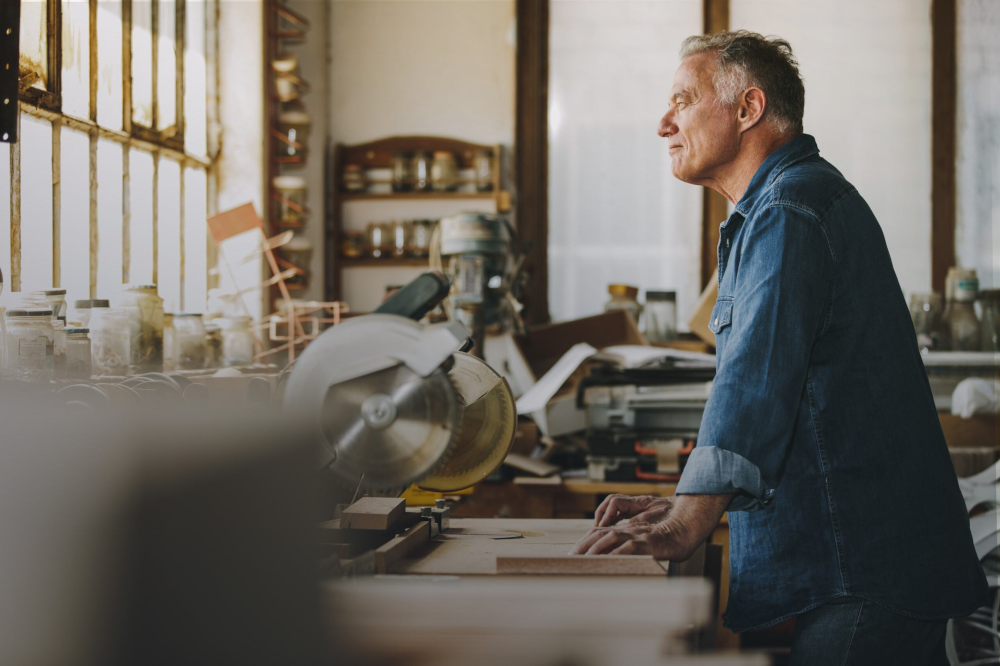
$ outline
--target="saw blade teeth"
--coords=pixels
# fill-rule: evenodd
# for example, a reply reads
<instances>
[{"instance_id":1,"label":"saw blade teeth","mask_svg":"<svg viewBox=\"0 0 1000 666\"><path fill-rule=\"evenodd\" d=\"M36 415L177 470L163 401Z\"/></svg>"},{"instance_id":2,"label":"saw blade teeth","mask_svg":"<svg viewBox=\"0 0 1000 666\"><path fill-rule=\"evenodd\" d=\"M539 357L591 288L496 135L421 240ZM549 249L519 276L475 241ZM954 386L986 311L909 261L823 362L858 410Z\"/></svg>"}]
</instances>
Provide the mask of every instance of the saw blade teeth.
<instances>
[{"instance_id":1,"label":"saw blade teeth","mask_svg":"<svg viewBox=\"0 0 1000 666\"><path fill-rule=\"evenodd\" d=\"M464 407L458 397L460 394L457 386L450 374L446 374L445 376L453 391L456 398L454 402L454 408L450 412L450 416L448 427L451 434L450 440L444 453L430 470L411 482L419 485L419 481L437 475L444 467L455 451L457 447Z\"/></svg>"}]
</instances>

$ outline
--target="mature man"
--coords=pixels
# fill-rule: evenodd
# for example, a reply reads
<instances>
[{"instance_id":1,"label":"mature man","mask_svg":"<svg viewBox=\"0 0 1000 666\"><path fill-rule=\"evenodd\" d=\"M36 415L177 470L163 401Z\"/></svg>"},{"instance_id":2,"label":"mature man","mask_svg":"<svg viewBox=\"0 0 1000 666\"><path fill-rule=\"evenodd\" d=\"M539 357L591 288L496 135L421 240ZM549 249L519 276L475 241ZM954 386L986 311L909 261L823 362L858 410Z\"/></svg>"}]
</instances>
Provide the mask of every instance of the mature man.
<instances>
[{"instance_id":1,"label":"mature man","mask_svg":"<svg viewBox=\"0 0 1000 666\"><path fill-rule=\"evenodd\" d=\"M716 336L717 374L698 437L673 500L611 496L597 509L597 526L576 546L575 553L651 553L661 559L684 560L708 537L725 511L729 512L731 581L726 625L738 632L758 629L798 615L791 660L797 664L944 664L945 618L967 615L987 601L988 588L972 543L966 511L942 432L908 312L879 224L857 190L819 154L814 138L803 133L804 87L788 42L743 31L686 39L659 135L667 140L674 176L685 182L712 187L735 205L735 212L719 227L719 295L709 323ZM843 132L853 131L845 110Z\"/></svg>"}]
</instances>

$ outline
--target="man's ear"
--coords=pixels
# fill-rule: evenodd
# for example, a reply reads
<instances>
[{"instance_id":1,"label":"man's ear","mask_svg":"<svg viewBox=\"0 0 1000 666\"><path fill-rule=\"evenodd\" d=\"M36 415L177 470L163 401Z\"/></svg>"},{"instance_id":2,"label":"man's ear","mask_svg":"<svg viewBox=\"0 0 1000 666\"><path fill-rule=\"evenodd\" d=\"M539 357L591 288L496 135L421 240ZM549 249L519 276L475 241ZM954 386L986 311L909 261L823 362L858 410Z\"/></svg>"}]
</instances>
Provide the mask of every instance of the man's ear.
<instances>
[{"instance_id":1,"label":"man's ear","mask_svg":"<svg viewBox=\"0 0 1000 666\"><path fill-rule=\"evenodd\" d=\"M737 113L737 121L740 132L748 130L757 124L763 116L765 111L767 102L765 93L760 88L752 87L745 91L739 103Z\"/></svg>"}]
</instances>

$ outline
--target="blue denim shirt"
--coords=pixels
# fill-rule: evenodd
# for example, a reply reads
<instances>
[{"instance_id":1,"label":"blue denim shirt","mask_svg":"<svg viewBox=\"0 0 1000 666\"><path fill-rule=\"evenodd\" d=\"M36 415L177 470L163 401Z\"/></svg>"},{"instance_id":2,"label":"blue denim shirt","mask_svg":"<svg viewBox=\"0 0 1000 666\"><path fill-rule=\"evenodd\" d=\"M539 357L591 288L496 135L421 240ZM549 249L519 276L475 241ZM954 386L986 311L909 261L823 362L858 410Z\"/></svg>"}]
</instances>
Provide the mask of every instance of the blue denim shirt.
<instances>
[{"instance_id":1,"label":"blue denim shirt","mask_svg":"<svg viewBox=\"0 0 1000 666\"><path fill-rule=\"evenodd\" d=\"M822 159L812 136L801 135L775 150L760 166L731 217L720 226L719 293L709 324L716 336L717 373L695 447L678 485L677 494L738 494L729 507L731 580L726 625L737 632L763 628L843 595L861 597L915 618L942 618L966 615L987 602L987 584L973 546L967 513L948 452L909 314L880 226L859 192L831 165Z\"/></svg>"}]
</instances>

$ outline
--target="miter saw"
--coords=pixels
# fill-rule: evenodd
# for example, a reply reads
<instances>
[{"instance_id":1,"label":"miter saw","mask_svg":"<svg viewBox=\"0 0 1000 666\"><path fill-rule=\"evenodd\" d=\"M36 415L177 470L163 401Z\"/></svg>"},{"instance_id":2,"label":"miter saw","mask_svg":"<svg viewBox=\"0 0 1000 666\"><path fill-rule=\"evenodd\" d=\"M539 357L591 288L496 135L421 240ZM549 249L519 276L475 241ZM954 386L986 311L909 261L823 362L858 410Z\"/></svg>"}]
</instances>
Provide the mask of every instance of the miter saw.
<instances>
[{"instance_id":1,"label":"miter saw","mask_svg":"<svg viewBox=\"0 0 1000 666\"><path fill-rule=\"evenodd\" d=\"M324 332L305 349L288 376L283 399L284 410L305 418L322 444L321 465L348 494L398 496L413 482L423 489L450 493L470 486L493 474L509 452L516 428L516 403L507 382L483 361L463 352L471 346L469 331L459 322L425 325L418 321L448 295L451 283L443 274L425 273L387 300L372 314L350 319Z\"/></svg>"}]
</instances>

